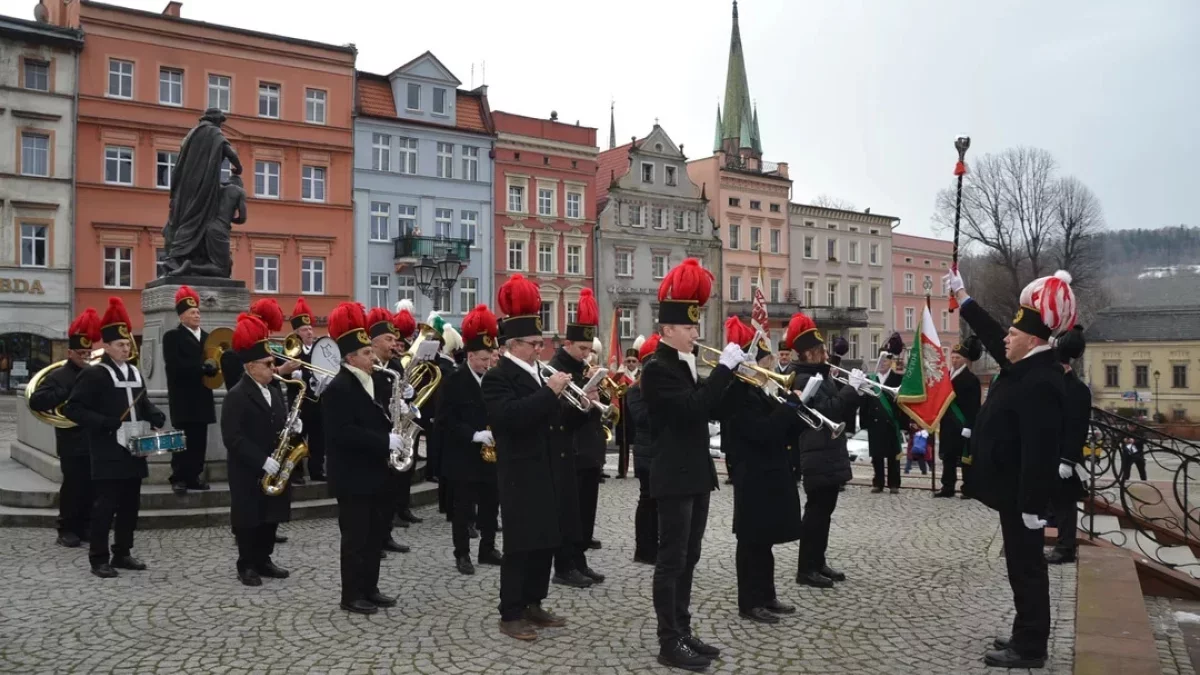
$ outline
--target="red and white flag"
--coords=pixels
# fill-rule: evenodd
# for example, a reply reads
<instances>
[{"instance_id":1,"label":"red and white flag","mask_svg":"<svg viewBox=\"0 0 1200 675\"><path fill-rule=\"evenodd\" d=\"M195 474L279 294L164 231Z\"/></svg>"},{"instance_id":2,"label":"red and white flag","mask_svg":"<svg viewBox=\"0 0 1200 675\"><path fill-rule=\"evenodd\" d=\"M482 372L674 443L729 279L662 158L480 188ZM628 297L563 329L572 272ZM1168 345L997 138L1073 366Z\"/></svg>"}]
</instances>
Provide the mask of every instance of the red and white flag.
<instances>
[{"instance_id":1,"label":"red and white flag","mask_svg":"<svg viewBox=\"0 0 1200 675\"><path fill-rule=\"evenodd\" d=\"M774 344L771 337L768 315L764 296L760 287L754 288L751 316L751 326L757 330L767 341L771 346L772 351L774 351Z\"/></svg>"},{"instance_id":2,"label":"red and white flag","mask_svg":"<svg viewBox=\"0 0 1200 675\"><path fill-rule=\"evenodd\" d=\"M619 320L620 308L615 306L610 329L609 344L609 353L607 363L607 368L611 374L615 374L621 365L623 358L623 352L619 335Z\"/></svg>"},{"instance_id":3,"label":"red and white flag","mask_svg":"<svg viewBox=\"0 0 1200 675\"><path fill-rule=\"evenodd\" d=\"M927 432L936 433L942 417L949 408L955 397L948 364L928 306L926 306L911 349L897 399L900 408Z\"/></svg>"}]
</instances>

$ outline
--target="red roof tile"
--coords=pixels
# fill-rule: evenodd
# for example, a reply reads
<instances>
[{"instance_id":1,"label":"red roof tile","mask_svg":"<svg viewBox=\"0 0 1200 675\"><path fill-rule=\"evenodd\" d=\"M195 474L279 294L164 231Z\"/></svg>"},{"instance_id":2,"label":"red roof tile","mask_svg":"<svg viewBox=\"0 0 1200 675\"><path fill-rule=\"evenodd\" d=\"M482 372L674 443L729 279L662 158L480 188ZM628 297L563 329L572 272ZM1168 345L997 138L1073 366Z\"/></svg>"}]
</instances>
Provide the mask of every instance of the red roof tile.
<instances>
[{"instance_id":1,"label":"red roof tile","mask_svg":"<svg viewBox=\"0 0 1200 675\"><path fill-rule=\"evenodd\" d=\"M386 77L359 71L357 79L357 111L359 115L396 120L409 124L446 128L446 125L438 124L417 120L399 118L396 113L391 84ZM485 94L460 90L456 90L456 125L452 128L462 131L492 135L495 133L490 111Z\"/></svg>"},{"instance_id":2,"label":"red roof tile","mask_svg":"<svg viewBox=\"0 0 1200 675\"><path fill-rule=\"evenodd\" d=\"M597 203L601 204L606 200L609 188L611 182L619 179L629 171L629 152L633 143L627 143L623 145L600 153L597 158L598 164L597 172L596 191Z\"/></svg>"}]
</instances>

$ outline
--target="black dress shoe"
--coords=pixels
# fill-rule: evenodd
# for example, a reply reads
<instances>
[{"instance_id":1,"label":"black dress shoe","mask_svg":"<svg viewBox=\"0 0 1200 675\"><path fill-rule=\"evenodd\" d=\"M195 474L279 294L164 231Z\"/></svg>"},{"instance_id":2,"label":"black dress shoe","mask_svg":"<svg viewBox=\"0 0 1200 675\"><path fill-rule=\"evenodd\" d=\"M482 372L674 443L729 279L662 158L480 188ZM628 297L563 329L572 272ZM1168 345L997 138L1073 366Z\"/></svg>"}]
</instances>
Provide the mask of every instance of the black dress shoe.
<instances>
[{"instance_id":1,"label":"black dress shoe","mask_svg":"<svg viewBox=\"0 0 1200 675\"><path fill-rule=\"evenodd\" d=\"M771 624L779 623L779 617L762 607L757 607L744 611L739 611L739 616L758 623Z\"/></svg>"},{"instance_id":2,"label":"black dress shoe","mask_svg":"<svg viewBox=\"0 0 1200 675\"><path fill-rule=\"evenodd\" d=\"M399 553L407 553L411 550L409 546L397 542L393 539L389 537L384 543L383 548L388 551Z\"/></svg>"},{"instance_id":3,"label":"black dress shoe","mask_svg":"<svg viewBox=\"0 0 1200 675\"><path fill-rule=\"evenodd\" d=\"M252 587L261 586L263 582L260 575L253 569L246 569L238 572L238 577L243 585Z\"/></svg>"},{"instance_id":4,"label":"black dress shoe","mask_svg":"<svg viewBox=\"0 0 1200 675\"><path fill-rule=\"evenodd\" d=\"M781 602L776 598L769 601L763 605L763 608L775 614L790 614L795 613L796 609L795 607Z\"/></svg>"},{"instance_id":5,"label":"black dress shoe","mask_svg":"<svg viewBox=\"0 0 1200 675\"><path fill-rule=\"evenodd\" d=\"M585 566L578 571L584 576L592 580L593 583L598 584L605 582L606 576L593 570L589 566Z\"/></svg>"},{"instance_id":6,"label":"black dress shoe","mask_svg":"<svg viewBox=\"0 0 1200 675\"><path fill-rule=\"evenodd\" d=\"M203 491L207 491L211 489L209 484L205 482L201 481L194 481L186 484L186 489L190 490Z\"/></svg>"},{"instance_id":7,"label":"black dress shoe","mask_svg":"<svg viewBox=\"0 0 1200 675\"><path fill-rule=\"evenodd\" d=\"M588 543L587 548L589 549L598 550L602 548L602 543L598 539L592 538Z\"/></svg>"},{"instance_id":8,"label":"black dress shoe","mask_svg":"<svg viewBox=\"0 0 1200 675\"><path fill-rule=\"evenodd\" d=\"M681 638L691 649L702 656L712 659L714 659L720 656L720 650L717 648L705 643L693 634L689 633Z\"/></svg>"},{"instance_id":9,"label":"black dress shoe","mask_svg":"<svg viewBox=\"0 0 1200 675\"><path fill-rule=\"evenodd\" d=\"M393 517L392 523L393 527L408 528L410 525L410 523L402 518L398 515Z\"/></svg>"},{"instance_id":10,"label":"black dress shoe","mask_svg":"<svg viewBox=\"0 0 1200 675\"><path fill-rule=\"evenodd\" d=\"M1045 664L1045 656L1035 657L1025 657L1014 651L1010 647L1002 650L993 650L986 652L984 660L986 665L993 667L1016 668L1043 668Z\"/></svg>"},{"instance_id":11,"label":"black dress shoe","mask_svg":"<svg viewBox=\"0 0 1200 675\"><path fill-rule=\"evenodd\" d=\"M644 556L634 555L633 561L636 563L651 565L656 565L656 558L649 556Z\"/></svg>"},{"instance_id":12,"label":"black dress shoe","mask_svg":"<svg viewBox=\"0 0 1200 675\"><path fill-rule=\"evenodd\" d=\"M475 539L479 538L479 531L475 526L471 525L472 526L468 526L468 535L470 539Z\"/></svg>"},{"instance_id":13,"label":"black dress shoe","mask_svg":"<svg viewBox=\"0 0 1200 675\"><path fill-rule=\"evenodd\" d=\"M395 598L385 595L377 591L366 594L365 599L372 604L378 607L382 607L387 608L396 606L397 602Z\"/></svg>"},{"instance_id":14,"label":"black dress shoe","mask_svg":"<svg viewBox=\"0 0 1200 675\"><path fill-rule=\"evenodd\" d=\"M993 640L993 645L994 649L999 650L1003 650L1008 649L1011 643L1011 637L998 637Z\"/></svg>"},{"instance_id":15,"label":"black dress shoe","mask_svg":"<svg viewBox=\"0 0 1200 675\"><path fill-rule=\"evenodd\" d=\"M187 486L183 483L172 483L171 486L173 493L177 496L184 496L187 491Z\"/></svg>"},{"instance_id":16,"label":"black dress shoe","mask_svg":"<svg viewBox=\"0 0 1200 675\"><path fill-rule=\"evenodd\" d=\"M711 664L711 659L698 653L687 644L684 640L680 638L662 643L657 659L659 663L665 666L679 668L696 672L705 671Z\"/></svg>"},{"instance_id":17,"label":"black dress shoe","mask_svg":"<svg viewBox=\"0 0 1200 675\"><path fill-rule=\"evenodd\" d=\"M564 575L555 574L552 579L553 583L561 585L565 585L577 588L587 588L594 584L590 578L584 576L577 570L572 570Z\"/></svg>"},{"instance_id":18,"label":"black dress shoe","mask_svg":"<svg viewBox=\"0 0 1200 675\"><path fill-rule=\"evenodd\" d=\"M890 493L893 494L899 494L900 492L900 488L898 487L894 487L890 488Z\"/></svg>"},{"instance_id":19,"label":"black dress shoe","mask_svg":"<svg viewBox=\"0 0 1200 675\"><path fill-rule=\"evenodd\" d=\"M937 492L932 496L935 498L950 498L954 496L954 492L952 491L941 490Z\"/></svg>"},{"instance_id":20,"label":"black dress shoe","mask_svg":"<svg viewBox=\"0 0 1200 675\"><path fill-rule=\"evenodd\" d=\"M458 557L456 561L456 568L462 575L473 575L475 572L475 568L468 556Z\"/></svg>"},{"instance_id":21,"label":"black dress shoe","mask_svg":"<svg viewBox=\"0 0 1200 675\"><path fill-rule=\"evenodd\" d=\"M818 572L805 572L797 574L796 581L797 584L809 586L817 588L826 589L833 587L833 581Z\"/></svg>"},{"instance_id":22,"label":"black dress shoe","mask_svg":"<svg viewBox=\"0 0 1200 675\"><path fill-rule=\"evenodd\" d=\"M399 514L401 518L411 523L419 523L423 521L423 519L418 517L409 509L404 509Z\"/></svg>"},{"instance_id":23,"label":"black dress shoe","mask_svg":"<svg viewBox=\"0 0 1200 675\"><path fill-rule=\"evenodd\" d=\"M359 599L348 603L344 601L340 603L340 607L344 610L354 613L366 615L370 615L375 614L379 611L377 606L363 599Z\"/></svg>"},{"instance_id":24,"label":"black dress shoe","mask_svg":"<svg viewBox=\"0 0 1200 675\"><path fill-rule=\"evenodd\" d=\"M138 571L146 570L147 566L142 562L136 558L130 555L115 556L110 564L114 568L124 569Z\"/></svg>"},{"instance_id":25,"label":"black dress shoe","mask_svg":"<svg viewBox=\"0 0 1200 675\"><path fill-rule=\"evenodd\" d=\"M846 579L846 575L839 571L833 569L826 565L821 568L820 573L821 575L826 577L835 582L844 582Z\"/></svg>"},{"instance_id":26,"label":"black dress shoe","mask_svg":"<svg viewBox=\"0 0 1200 675\"><path fill-rule=\"evenodd\" d=\"M1056 548L1046 555L1046 562L1049 564L1066 564L1076 562L1076 555L1075 551L1064 551Z\"/></svg>"},{"instance_id":27,"label":"black dress shoe","mask_svg":"<svg viewBox=\"0 0 1200 675\"><path fill-rule=\"evenodd\" d=\"M65 532L59 534L56 540L57 545L70 548L76 548L80 546L82 542L81 538L73 532Z\"/></svg>"},{"instance_id":28,"label":"black dress shoe","mask_svg":"<svg viewBox=\"0 0 1200 675\"><path fill-rule=\"evenodd\" d=\"M91 573L95 576L102 578L114 578L118 576L118 572L108 563L103 563L96 565L92 565L91 569Z\"/></svg>"},{"instance_id":29,"label":"black dress shoe","mask_svg":"<svg viewBox=\"0 0 1200 675\"><path fill-rule=\"evenodd\" d=\"M883 493L883 488L881 487L871 487L873 488L869 491L873 494Z\"/></svg>"},{"instance_id":30,"label":"black dress shoe","mask_svg":"<svg viewBox=\"0 0 1200 675\"><path fill-rule=\"evenodd\" d=\"M503 555L494 549L492 550L480 552L476 561L481 565L490 565L497 566L502 564L503 559Z\"/></svg>"},{"instance_id":31,"label":"black dress shoe","mask_svg":"<svg viewBox=\"0 0 1200 675\"><path fill-rule=\"evenodd\" d=\"M565 627L568 621L564 618L556 615L540 606L540 603L527 606L524 612L523 618L534 625L540 627Z\"/></svg>"},{"instance_id":32,"label":"black dress shoe","mask_svg":"<svg viewBox=\"0 0 1200 675\"><path fill-rule=\"evenodd\" d=\"M387 554L385 551L381 550L379 554L381 560L387 559Z\"/></svg>"},{"instance_id":33,"label":"black dress shoe","mask_svg":"<svg viewBox=\"0 0 1200 675\"><path fill-rule=\"evenodd\" d=\"M278 566L269 559L266 562L256 568L259 575L269 578L282 579L287 579L291 573L287 570Z\"/></svg>"},{"instance_id":34,"label":"black dress shoe","mask_svg":"<svg viewBox=\"0 0 1200 675\"><path fill-rule=\"evenodd\" d=\"M276 534L274 538L275 543L279 544L286 543L290 540L287 535Z\"/></svg>"}]
</instances>

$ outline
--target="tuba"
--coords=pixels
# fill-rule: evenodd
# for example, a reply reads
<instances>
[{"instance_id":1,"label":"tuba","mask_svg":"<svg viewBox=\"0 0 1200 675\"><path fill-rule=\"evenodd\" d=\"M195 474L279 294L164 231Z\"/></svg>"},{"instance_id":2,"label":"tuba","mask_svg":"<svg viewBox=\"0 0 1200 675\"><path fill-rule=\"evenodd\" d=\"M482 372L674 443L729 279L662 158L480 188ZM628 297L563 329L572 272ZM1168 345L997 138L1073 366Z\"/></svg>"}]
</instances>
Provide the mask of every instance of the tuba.
<instances>
[{"instance_id":1,"label":"tuba","mask_svg":"<svg viewBox=\"0 0 1200 675\"><path fill-rule=\"evenodd\" d=\"M276 476L265 475L261 483L262 491L268 496L277 496L285 490L291 474L297 466L309 453L306 443L300 439L292 440L291 428L299 417L301 405L305 398L306 386L301 379L288 379L275 374L273 378L283 384L297 386L298 390L275 449L272 456L282 467Z\"/></svg>"},{"instance_id":2,"label":"tuba","mask_svg":"<svg viewBox=\"0 0 1200 675\"><path fill-rule=\"evenodd\" d=\"M74 428L77 424L64 416L62 410L65 405L65 402L49 412L43 412L30 409L31 414L40 421L56 428L65 429ZM24 394L27 406L41 382L55 370L66 365L68 361L64 359L52 363L36 372L27 383ZM104 352L102 347L92 351L87 363L92 366L97 363Z\"/></svg>"}]
</instances>

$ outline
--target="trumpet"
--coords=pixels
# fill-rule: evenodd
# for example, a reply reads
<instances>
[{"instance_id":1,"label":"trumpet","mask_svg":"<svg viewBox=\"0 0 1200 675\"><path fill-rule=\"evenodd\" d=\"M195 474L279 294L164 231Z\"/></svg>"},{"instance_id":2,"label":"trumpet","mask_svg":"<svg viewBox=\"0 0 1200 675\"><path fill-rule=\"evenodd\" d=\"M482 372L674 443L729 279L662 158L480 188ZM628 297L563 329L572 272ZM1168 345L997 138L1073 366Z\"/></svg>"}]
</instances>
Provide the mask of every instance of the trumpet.
<instances>
[{"instance_id":1,"label":"trumpet","mask_svg":"<svg viewBox=\"0 0 1200 675\"><path fill-rule=\"evenodd\" d=\"M591 408L600 411L602 417L607 417L610 413L611 405L606 405L598 401L589 401L586 392L580 387L572 382L568 382L567 386L563 391L562 395L572 406L581 411L587 412L589 403ZM560 372L544 361L537 361L539 372L545 377L550 377Z\"/></svg>"},{"instance_id":2,"label":"trumpet","mask_svg":"<svg viewBox=\"0 0 1200 675\"><path fill-rule=\"evenodd\" d=\"M763 376L774 382L784 389L791 390L795 377L795 373L781 374L755 364L741 363L734 374L743 381L758 386L762 385L752 373L756 373ZM697 342L696 346L702 351L719 356L723 351ZM711 367L717 367L718 361L714 359L706 359L702 353L700 357L701 362Z\"/></svg>"},{"instance_id":3,"label":"trumpet","mask_svg":"<svg viewBox=\"0 0 1200 675\"><path fill-rule=\"evenodd\" d=\"M812 429L817 430L823 427L827 428L832 438L838 438L844 431L845 423L836 423L824 416L817 410L800 401L800 406L795 409L798 416ZM787 400L775 393L767 391L767 395L772 398L778 403L784 405L791 405Z\"/></svg>"},{"instance_id":4,"label":"trumpet","mask_svg":"<svg viewBox=\"0 0 1200 675\"><path fill-rule=\"evenodd\" d=\"M876 398L880 398L885 393L889 395L894 399L899 396L899 387L889 387L880 382L868 380L867 384L870 388L861 389L860 393ZM830 377L836 381L843 384L849 385L849 377L852 372L832 364L828 364L830 371Z\"/></svg>"}]
</instances>

